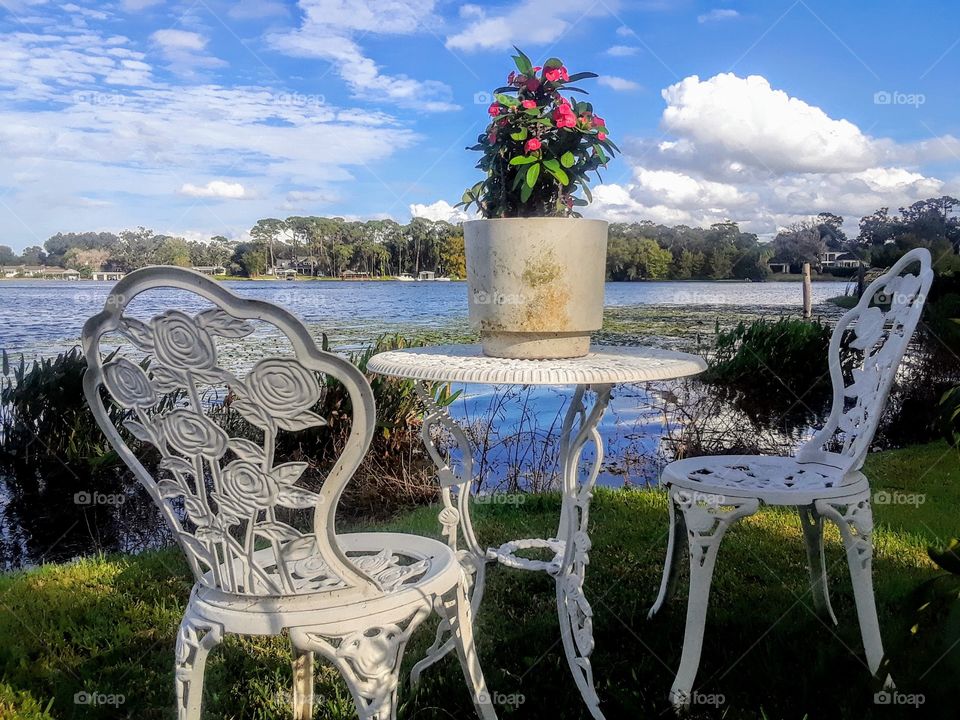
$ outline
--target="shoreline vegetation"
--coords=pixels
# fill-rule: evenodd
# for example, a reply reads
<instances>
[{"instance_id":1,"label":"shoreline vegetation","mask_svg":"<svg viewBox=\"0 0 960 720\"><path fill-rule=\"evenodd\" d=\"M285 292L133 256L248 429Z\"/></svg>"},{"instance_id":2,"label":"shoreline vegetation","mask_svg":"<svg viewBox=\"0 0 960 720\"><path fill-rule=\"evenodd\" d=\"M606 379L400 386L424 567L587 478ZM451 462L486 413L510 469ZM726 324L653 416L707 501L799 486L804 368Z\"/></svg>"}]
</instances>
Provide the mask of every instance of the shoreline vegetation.
<instances>
[{"instance_id":1,"label":"shoreline vegetation","mask_svg":"<svg viewBox=\"0 0 960 720\"><path fill-rule=\"evenodd\" d=\"M218 235L203 241L156 233L145 227L114 232L61 232L18 253L0 244L0 276L23 274L18 269L47 267L56 276L92 277L94 273L126 273L149 264L219 269L231 278L295 274L312 277L336 278L354 273L376 278L410 275L416 279L423 270L439 277L462 278L466 276L463 225L417 217L404 225L391 220L349 221L339 217L293 216L258 220L249 231L249 240L237 241ZM768 241L728 220L705 227L669 226L648 221L609 224L607 280L799 280L804 262L824 276L846 279L856 275L859 266L884 268L916 245L930 248L939 273L960 271L960 217L952 212L959 201L946 196L919 201L891 215L886 207L860 219L857 237L846 236L843 218L827 211L785 228Z\"/></svg>"},{"instance_id":2,"label":"shoreline vegetation","mask_svg":"<svg viewBox=\"0 0 960 720\"><path fill-rule=\"evenodd\" d=\"M217 275L210 278L223 282L393 282L399 281L398 276L354 277L330 276L299 276L289 279L266 275L250 277L246 276ZM616 280L606 279L607 283L621 282L626 283L699 283L734 284L756 282L792 282L801 283L804 278L803 273L777 273L760 280L752 280L748 278L725 278L721 279L699 278L675 279L634 278L627 280ZM114 285L115 281L94 280L90 278L79 278L75 280L60 280L37 278L18 278L0 277L0 282L8 281L17 282L32 281L53 284L88 282L100 282ZM811 278L813 282L852 283L853 279L826 273L812 273ZM465 282L465 278L451 277L446 280L453 282ZM436 280L426 280L421 282L436 282Z\"/></svg>"}]
</instances>

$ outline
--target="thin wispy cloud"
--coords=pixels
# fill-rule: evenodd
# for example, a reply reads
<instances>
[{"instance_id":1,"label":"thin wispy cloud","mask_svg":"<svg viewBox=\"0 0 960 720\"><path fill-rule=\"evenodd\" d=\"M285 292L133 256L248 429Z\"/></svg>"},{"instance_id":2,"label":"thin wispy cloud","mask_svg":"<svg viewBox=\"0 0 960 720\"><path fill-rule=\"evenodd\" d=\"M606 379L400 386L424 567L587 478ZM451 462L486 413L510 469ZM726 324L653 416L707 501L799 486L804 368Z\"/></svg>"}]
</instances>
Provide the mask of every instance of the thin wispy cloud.
<instances>
[{"instance_id":1,"label":"thin wispy cloud","mask_svg":"<svg viewBox=\"0 0 960 720\"><path fill-rule=\"evenodd\" d=\"M635 46L619 45L613 45L605 51L605 54L614 57L627 57L636 55L640 52L640 48Z\"/></svg>"},{"instance_id":2,"label":"thin wispy cloud","mask_svg":"<svg viewBox=\"0 0 960 720\"><path fill-rule=\"evenodd\" d=\"M619 92L637 90L641 88L640 84L634 81L621 77L609 75L604 75L599 78L598 82L602 85Z\"/></svg>"},{"instance_id":3,"label":"thin wispy cloud","mask_svg":"<svg viewBox=\"0 0 960 720\"><path fill-rule=\"evenodd\" d=\"M706 13L698 16L697 21L701 24L735 19L741 17L740 13L736 10L732 9L714 9Z\"/></svg>"}]
</instances>

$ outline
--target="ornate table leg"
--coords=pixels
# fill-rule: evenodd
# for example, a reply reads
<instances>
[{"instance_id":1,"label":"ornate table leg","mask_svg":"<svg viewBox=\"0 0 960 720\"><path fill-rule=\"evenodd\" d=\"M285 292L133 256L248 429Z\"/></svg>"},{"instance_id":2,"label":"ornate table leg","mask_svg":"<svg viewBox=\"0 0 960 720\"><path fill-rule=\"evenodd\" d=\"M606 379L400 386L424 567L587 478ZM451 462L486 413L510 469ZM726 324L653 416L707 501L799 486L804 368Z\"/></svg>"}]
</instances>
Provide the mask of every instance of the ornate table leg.
<instances>
[{"instance_id":1,"label":"ornate table leg","mask_svg":"<svg viewBox=\"0 0 960 720\"><path fill-rule=\"evenodd\" d=\"M469 587L472 616L476 618L483 597L487 556L476 540L470 514L470 499L473 481L473 451L465 432L454 422L447 409L436 402L431 390L431 382L417 381L414 388L425 409L421 432L423 442L436 467L443 505L439 518L447 543L454 551L464 571ZM456 647L449 621L443 620L438 628L435 641L423 659L415 665L411 673L411 682L416 683L423 670L439 660ZM434 432L439 426L447 430L453 437L461 454L462 465L458 475L434 442ZM465 546L459 548L461 535Z\"/></svg>"},{"instance_id":2,"label":"ornate table leg","mask_svg":"<svg viewBox=\"0 0 960 720\"><path fill-rule=\"evenodd\" d=\"M563 480L563 499L557 539L564 544L555 573L558 611L564 650L576 684L593 717L599 720L603 719L594 685L590 656L594 647L592 609L585 596L583 584L591 545L588 533L589 507L593 489L603 461L603 441L596 428L609 402L611 385L592 387L597 396L589 413L583 399L588 388L580 386L576 389L564 420L561 439L561 456ZM580 460L587 442L593 442L595 456L581 482Z\"/></svg>"}]
</instances>

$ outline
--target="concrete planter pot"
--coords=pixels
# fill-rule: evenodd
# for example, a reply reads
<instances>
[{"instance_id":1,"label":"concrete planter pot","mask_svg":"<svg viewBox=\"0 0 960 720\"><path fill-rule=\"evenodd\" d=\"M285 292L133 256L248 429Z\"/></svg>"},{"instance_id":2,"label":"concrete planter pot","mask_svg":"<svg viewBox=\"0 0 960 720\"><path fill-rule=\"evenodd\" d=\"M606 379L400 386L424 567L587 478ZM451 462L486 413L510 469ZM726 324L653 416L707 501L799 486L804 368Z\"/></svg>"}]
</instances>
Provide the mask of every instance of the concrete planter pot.
<instances>
[{"instance_id":1,"label":"concrete planter pot","mask_svg":"<svg viewBox=\"0 0 960 720\"><path fill-rule=\"evenodd\" d=\"M510 218L464 222L470 327L480 331L484 354L495 357L526 359L553 359L585 356L589 351L591 332L600 329L602 322L608 226L606 221L562 218Z\"/></svg>"}]
</instances>

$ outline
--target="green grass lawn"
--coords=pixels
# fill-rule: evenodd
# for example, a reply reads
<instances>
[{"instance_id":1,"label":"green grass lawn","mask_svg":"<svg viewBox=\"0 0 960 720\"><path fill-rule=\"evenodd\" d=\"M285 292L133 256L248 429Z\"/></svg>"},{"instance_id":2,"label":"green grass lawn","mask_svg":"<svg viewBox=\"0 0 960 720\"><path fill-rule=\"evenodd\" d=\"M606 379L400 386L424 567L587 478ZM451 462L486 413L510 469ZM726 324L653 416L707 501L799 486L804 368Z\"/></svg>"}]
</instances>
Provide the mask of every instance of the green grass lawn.
<instances>
[{"instance_id":1,"label":"green grass lawn","mask_svg":"<svg viewBox=\"0 0 960 720\"><path fill-rule=\"evenodd\" d=\"M939 443L872 455L866 468L877 489L903 501L905 492L923 497L923 503L876 504L875 574L882 629L895 680L903 693L924 693L927 702L919 709L875 705L878 683L867 675L843 552L836 529L829 529L827 555L839 627L827 626L812 612L800 528L793 512L771 510L742 522L725 538L715 579L698 691L723 697L722 705L694 713L699 717L811 719L956 717L955 687L960 648L948 651L951 627L932 619L917 636L910 632L917 612L916 586L939 573L925 555L928 544L941 544L960 531L960 458L956 450ZM0 718L173 718L173 638L192 583L177 551L169 550L140 555L94 558L0 577ZM678 662L684 624L685 588L682 582L673 604L653 622L645 615L656 594L666 541L666 497L660 490L598 491L591 516L593 543L587 588L594 610L597 648L592 658L603 708L610 720L669 717L666 697ZM498 707L501 718L587 718L568 672L559 639L552 580L548 576L491 567L485 601L477 622L478 644L489 685L501 697L523 698L523 704ZM287 645L280 639L230 638L213 652L207 671L206 718L289 718ZM450 657L427 672L416 694L403 681L401 719L471 718L472 708L455 661ZM487 504L476 507L476 526L482 542L494 545L511 538L553 534L559 503L557 496L529 496L521 506ZM352 704L334 669L323 665L318 671L317 718L354 718ZM437 536L436 508L422 508L389 524L389 528ZM74 704L74 694L84 691L124 697L121 705L96 707ZM407 667L432 640L432 623L418 633L407 650Z\"/></svg>"}]
</instances>

